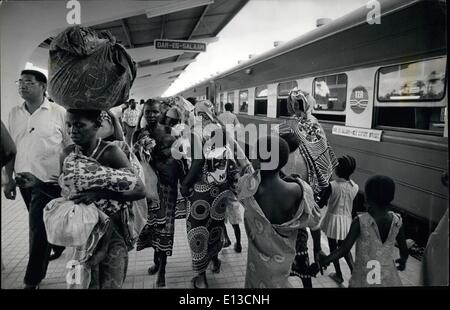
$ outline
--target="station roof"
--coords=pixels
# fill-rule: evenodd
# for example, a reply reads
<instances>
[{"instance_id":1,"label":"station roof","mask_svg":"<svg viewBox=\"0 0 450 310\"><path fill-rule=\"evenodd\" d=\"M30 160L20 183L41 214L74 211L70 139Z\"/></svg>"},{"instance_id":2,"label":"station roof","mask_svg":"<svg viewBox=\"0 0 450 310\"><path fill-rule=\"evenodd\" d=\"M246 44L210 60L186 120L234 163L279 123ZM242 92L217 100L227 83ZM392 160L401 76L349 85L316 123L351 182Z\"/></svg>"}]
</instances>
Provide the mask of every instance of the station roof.
<instances>
[{"instance_id":1,"label":"station roof","mask_svg":"<svg viewBox=\"0 0 450 310\"><path fill-rule=\"evenodd\" d=\"M146 99L160 96L196 58L200 52L189 52L174 50L166 50L156 49L153 45L155 39L188 40L199 42L210 43L217 41L217 35L249 0L184 0L179 2L171 8L166 6L165 11L149 10L139 15L125 17L105 23L89 26L96 30L107 30L116 37L117 41L125 47L138 65L137 76L130 93L130 98L141 99ZM34 65L43 68L47 68L48 52L52 36L40 44L38 49L34 52L30 60Z\"/></svg>"}]
</instances>

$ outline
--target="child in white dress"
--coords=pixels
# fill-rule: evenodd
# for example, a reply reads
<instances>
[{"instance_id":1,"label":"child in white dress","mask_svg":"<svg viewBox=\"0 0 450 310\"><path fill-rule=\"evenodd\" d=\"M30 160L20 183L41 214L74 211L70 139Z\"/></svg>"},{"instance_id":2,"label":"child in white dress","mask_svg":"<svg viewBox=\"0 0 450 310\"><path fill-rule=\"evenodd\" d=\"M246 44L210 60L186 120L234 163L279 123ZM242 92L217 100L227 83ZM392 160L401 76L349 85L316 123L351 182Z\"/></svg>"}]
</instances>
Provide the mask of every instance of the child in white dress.
<instances>
[{"instance_id":1,"label":"child in white dress","mask_svg":"<svg viewBox=\"0 0 450 310\"><path fill-rule=\"evenodd\" d=\"M359 187L354 181L349 178L354 171L356 164L354 158L350 156L338 157L338 166L334 169L337 179L331 182L328 191L328 208L327 212L323 218L321 224L322 231L327 235L330 251L331 252L335 251L342 243L349 231L352 220L352 213L353 201L357 194ZM335 272L329 275L332 279L339 283L343 283L343 278L339 262L339 260L333 261ZM353 259L350 251L344 257L351 271L353 270Z\"/></svg>"}]
</instances>

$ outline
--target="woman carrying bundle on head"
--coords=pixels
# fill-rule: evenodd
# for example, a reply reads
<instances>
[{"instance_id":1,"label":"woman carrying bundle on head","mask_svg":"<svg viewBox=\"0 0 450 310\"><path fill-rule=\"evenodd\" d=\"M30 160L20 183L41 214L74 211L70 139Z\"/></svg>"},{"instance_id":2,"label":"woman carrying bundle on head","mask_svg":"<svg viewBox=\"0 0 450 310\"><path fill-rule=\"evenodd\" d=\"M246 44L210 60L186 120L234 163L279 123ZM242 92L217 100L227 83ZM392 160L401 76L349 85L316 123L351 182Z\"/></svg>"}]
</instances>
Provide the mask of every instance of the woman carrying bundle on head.
<instances>
[{"instance_id":1,"label":"woman carrying bundle on head","mask_svg":"<svg viewBox=\"0 0 450 310\"><path fill-rule=\"evenodd\" d=\"M69 134L74 144L64 149L61 157L62 173L59 179L63 197L52 201L45 208L44 219L49 240L55 240L57 244L74 247L75 251L71 261L78 263L71 272L79 275L82 270L81 282L76 281L70 284L81 285L81 288L121 288L126 276L128 261L130 218L133 202L145 198L145 189L141 179L125 153L117 146L101 139L110 137L112 133L98 132L103 126L106 114L101 112L127 100L129 91L136 75L136 66L126 51L111 34L104 32L96 32L90 28L75 26L62 31L51 43L49 55L49 94L55 101L67 109L66 122ZM116 138L121 139L122 134L117 126L113 131L117 134Z\"/></svg>"},{"instance_id":2,"label":"woman carrying bundle on head","mask_svg":"<svg viewBox=\"0 0 450 310\"><path fill-rule=\"evenodd\" d=\"M124 152L118 147L97 137L97 132L101 125L101 110L68 109L67 114L67 125L70 136L74 144L65 148L61 157L62 173L59 179L63 197L51 201L46 207L44 213L44 220L49 239L56 244L75 248L72 260L76 260L86 272L83 278L82 288L121 288L126 275L129 245L126 238L128 227L127 218L133 201L144 198L144 186L141 180L136 174ZM73 221L83 221L68 228L66 220ZM73 227L84 227L78 233L69 231ZM83 215L70 218L70 209L76 215Z\"/></svg>"}]
</instances>

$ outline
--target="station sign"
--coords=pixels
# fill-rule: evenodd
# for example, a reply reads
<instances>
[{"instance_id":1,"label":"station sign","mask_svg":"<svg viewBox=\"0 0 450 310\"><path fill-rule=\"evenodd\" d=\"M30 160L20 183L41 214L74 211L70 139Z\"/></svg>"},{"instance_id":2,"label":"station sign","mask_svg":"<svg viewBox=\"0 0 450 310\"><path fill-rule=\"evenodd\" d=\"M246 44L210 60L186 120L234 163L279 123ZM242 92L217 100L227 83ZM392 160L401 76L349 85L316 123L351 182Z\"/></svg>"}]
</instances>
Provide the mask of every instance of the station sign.
<instances>
[{"instance_id":1,"label":"station sign","mask_svg":"<svg viewBox=\"0 0 450 310\"><path fill-rule=\"evenodd\" d=\"M380 142L381 140L382 130L377 130L362 128L353 127L345 126L334 125L332 129L332 134L337 135L346 136L355 138Z\"/></svg>"},{"instance_id":2,"label":"station sign","mask_svg":"<svg viewBox=\"0 0 450 310\"><path fill-rule=\"evenodd\" d=\"M174 50L178 50L194 52L205 52L206 50L206 43L200 42L189 41L175 40L169 40L158 39L154 40L154 45L155 49Z\"/></svg>"}]
</instances>

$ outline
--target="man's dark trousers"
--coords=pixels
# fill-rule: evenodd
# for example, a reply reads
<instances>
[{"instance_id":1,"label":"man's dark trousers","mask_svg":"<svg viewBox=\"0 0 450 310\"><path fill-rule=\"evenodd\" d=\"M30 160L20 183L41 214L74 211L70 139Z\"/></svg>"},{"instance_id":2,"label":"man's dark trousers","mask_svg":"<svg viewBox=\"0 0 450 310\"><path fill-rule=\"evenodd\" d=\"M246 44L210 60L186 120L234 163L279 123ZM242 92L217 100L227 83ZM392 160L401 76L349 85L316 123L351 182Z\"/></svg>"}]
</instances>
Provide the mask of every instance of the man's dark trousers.
<instances>
[{"instance_id":1,"label":"man's dark trousers","mask_svg":"<svg viewBox=\"0 0 450 310\"><path fill-rule=\"evenodd\" d=\"M48 242L43 217L43 212L45 207L52 199L60 197L61 188L57 184L53 183L45 183L38 188L31 189L31 198L28 209L29 213L29 258L24 280L25 285L37 285L45 278L49 261L49 257L52 247ZM26 196L23 200L27 201ZM24 192L25 196L27 194L25 190Z\"/></svg>"}]
</instances>

